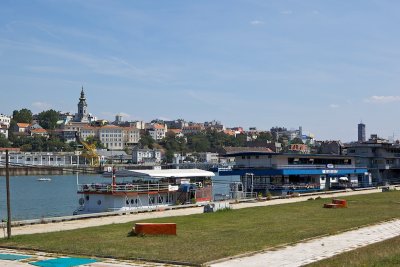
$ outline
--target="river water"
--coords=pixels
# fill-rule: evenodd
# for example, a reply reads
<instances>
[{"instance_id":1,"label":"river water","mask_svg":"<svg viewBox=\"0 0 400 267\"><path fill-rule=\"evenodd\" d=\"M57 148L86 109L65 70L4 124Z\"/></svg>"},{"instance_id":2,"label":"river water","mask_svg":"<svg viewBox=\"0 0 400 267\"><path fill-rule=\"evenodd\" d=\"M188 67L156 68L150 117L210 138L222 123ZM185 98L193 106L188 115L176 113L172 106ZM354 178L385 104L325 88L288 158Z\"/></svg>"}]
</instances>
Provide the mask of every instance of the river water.
<instances>
[{"instance_id":1,"label":"river water","mask_svg":"<svg viewBox=\"0 0 400 267\"><path fill-rule=\"evenodd\" d=\"M80 196L77 193L77 176L72 174L70 175L34 176L10 176L10 183L11 206L12 220L39 219L45 217L52 217L72 215L73 211L78 207L78 200ZM232 176L226 176L222 177L217 175L213 178L215 181L213 191L214 194L228 194L229 190L229 182L238 180L238 177ZM6 219L7 215L6 204L6 181L5 177L0 177L0 220ZM110 182L110 178L104 178L100 175L79 175L79 184L87 183ZM51 178L51 182L43 181L37 181L38 178Z\"/></svg>"}]
</instances>

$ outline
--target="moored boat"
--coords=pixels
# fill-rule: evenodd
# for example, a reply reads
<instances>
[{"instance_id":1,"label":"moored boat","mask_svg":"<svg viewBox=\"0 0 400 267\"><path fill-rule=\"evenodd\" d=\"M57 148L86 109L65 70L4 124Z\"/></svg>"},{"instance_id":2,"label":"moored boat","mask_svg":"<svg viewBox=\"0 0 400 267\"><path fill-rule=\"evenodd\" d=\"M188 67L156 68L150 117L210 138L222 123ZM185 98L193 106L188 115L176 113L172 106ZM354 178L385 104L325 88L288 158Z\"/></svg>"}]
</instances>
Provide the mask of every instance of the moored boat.
<instances>
[{"instance_id":1,"label":"moored boat","mask_svg":"<svg viewBox=\"0 0 400 267\"><path fill-rule=\"evenodd\" d=\"M38 178L37 181L51 181L51 178L45 178L41 177L43 178Z\"/></svg>"},{"instance_id":2,"label":"moored boat","mask_svg":"<svg viewBox=\"0 0 400 267\"><path fill-rule=\"evenodd\" d=\"M122 211L140 209L149 209L181 204L198 203L196 204L209 203L212 199L212 179L214 173L207 171L196 169L170 169L166 170L124 170L110 174L112 181L105 183L78 184L78 192L81 196L78 209L73 214L81 214L114 211Z\"/></svg>"}]
</instances>

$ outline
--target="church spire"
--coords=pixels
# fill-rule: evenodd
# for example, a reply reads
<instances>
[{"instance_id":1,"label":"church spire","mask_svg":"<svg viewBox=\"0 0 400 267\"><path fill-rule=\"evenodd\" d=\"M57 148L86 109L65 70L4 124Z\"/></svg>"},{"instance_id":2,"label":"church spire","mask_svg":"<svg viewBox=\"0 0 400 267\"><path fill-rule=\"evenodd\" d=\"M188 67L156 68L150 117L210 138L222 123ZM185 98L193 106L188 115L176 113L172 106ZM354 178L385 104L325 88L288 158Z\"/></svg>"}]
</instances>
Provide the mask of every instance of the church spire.
<instances>
[{"instance_id":1,"label":"church spire","mask_svg":"<svg viewBox=\"0 0 400 267\"><path fill-rule=\"evenodd\" d=\"M80 100L87 100L85 98L85 94L83 89L83 85L82 87Z\"/></svg>"}]
</instances>

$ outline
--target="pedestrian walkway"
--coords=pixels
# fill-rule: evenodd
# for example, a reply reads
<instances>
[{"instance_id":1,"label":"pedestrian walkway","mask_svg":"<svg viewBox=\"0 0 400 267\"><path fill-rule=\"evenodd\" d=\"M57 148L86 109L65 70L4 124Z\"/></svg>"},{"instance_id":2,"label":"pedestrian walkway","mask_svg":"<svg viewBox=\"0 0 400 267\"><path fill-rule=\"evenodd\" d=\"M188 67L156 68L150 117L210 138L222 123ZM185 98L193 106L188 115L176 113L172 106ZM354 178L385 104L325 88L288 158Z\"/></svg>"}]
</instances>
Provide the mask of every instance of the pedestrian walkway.
<instances>
[{"instance_id":1,"label":"pedestrian walkway","mask_svg":"<svg viewBox=\"0 0 400 267\"><path fill-rule=\"evenodd\" d=\"M336 235L319 238L296 244L292 246L288 246L278 250L261 252L254 255L231 259L222 262L211 264L212 267L232 267L239 266L260 267L269 266L273 267L296 266L301 266L328 258L341 253L352 250L395 237L400 235L400 219L391 221L346 232Z\"/></svg>"}]
</instances>

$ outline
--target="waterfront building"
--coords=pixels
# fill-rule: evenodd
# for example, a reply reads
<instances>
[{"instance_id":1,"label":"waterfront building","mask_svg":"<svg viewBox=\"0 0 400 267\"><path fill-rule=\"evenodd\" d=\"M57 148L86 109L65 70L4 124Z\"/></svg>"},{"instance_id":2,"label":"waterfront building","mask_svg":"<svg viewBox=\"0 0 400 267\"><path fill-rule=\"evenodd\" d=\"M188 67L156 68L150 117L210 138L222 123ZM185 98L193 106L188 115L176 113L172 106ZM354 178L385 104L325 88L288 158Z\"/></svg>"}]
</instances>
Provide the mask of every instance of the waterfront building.
<instances>
[{"instance_id":1,"label":"waterfront building","mask_svg":"<svg viewBox=\"0 0 400 267\"><path fill-rule=\"evenodd\" d=\"M346 145L347 155L357 158L356 159L356 166L366 166L368 170L372 174L373 182L379 184L384 184L388 183L393 184L400 184L400 143L391 143L386 140L377 138L377 135L371 135L371 137L368 141L361 143L354 143Z\"/></svg>"},{"instance_id":2,"label":"waterfront building","mask_svg":"<svg viewBox=\"0 0 400 267\"><path fill-rule=\"evenodd\" d=\"M228 157L235 157L235 165L232 170L221 172L220 175L240 175L243 188L245 192L265 194L269 192L281 193L304 192L315 191L327 189L353 187L362 187L371 185L371 177L367 171L367 167L356 167L355 158L350 156L332 155L306 154L275 153L259 151L239 151L225 154Z\"/></svg>"},{"instance_id":3,"label":"waterfront building","mask_svg":"<svg viewBox=\"0 0 400 267\"><path fill-rule=\"evenodd\" d=\"M80 165L89 165L89 162L83 157L72 152L22 152L18 150L14 149L10 149L9 157L9 161L11 165L15 165L42 166L64 166L69 167L76 166L77 162ZM0 149L0 164L6 161L6 155L5 151Z\"/></svg>"},{"instance_id":4,"label":"waterfront building","mask_svg":"<svg viewBox=\"0 0 400 267\"><path fill-rule=\"evenodd\" d=\"M359 125L358 123L358 142L361 143L366 141L366 127L364 123L363 125L362 121Z\"/></svg>"},{"instance_id":5,"label":"waterfront building","mask_svg":"<svg viewBox=\"0 0 400 267\"><path fill-rule=\"evenodd\" d=\"M135 147L132 151L132 162L135 164L139 164L150 165L159 164L161 163L161 159L162 153L161 155L161 150L155 149L140 149Z\"/></svg>"}]
</instances>

